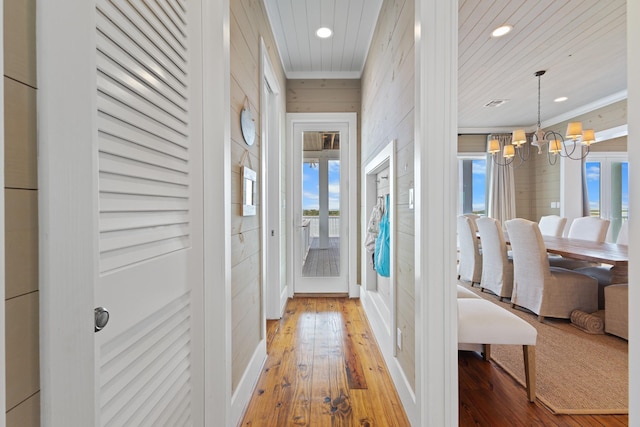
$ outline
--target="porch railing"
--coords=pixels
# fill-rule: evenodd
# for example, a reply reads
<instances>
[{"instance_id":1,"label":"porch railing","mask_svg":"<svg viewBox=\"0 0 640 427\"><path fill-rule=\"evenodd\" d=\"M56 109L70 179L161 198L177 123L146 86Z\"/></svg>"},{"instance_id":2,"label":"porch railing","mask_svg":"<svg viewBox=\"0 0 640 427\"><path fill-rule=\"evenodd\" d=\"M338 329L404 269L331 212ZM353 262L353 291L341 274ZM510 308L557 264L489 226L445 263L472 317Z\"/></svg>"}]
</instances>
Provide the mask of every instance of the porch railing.
<instances>
[{"instance_id":1,"label":"porch railing","mask_svg":"<svg viewBox=\"0 0 640 427\"><path fill-rule=\"evenodd\" d=\"M329 237L340 237L340 216L329 216L328 226L329 226ZM303 216L303 220L310 220L310 237L315 238L319 237L319 216Z\"/></svg>"}]
</instances>

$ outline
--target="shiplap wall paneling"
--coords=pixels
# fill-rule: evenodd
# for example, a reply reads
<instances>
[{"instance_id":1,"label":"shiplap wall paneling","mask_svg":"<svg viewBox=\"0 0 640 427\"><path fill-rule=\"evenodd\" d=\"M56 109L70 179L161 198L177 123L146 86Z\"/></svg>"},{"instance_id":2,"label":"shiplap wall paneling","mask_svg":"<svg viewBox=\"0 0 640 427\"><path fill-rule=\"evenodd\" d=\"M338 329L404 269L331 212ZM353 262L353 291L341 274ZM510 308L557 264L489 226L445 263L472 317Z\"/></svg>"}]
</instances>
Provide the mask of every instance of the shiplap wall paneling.
<instances>
[{"instance_id":1,"label":"shiplap wall paneling","mask_svg":"<svg viewBox=\"0 0 640 427\"><path fill-rule=\"evenodd\" d=\"M5 157L4 170L5 192L5 298L6 344L6 425L24 427L40 425L39 372L39 311L38 268L37 139L36 80L35 14L36 0L4 0L3 5L4 51L4 89Z\"/></svg>"},{"instance_id":2,"label":"shiplap wall paneling","mask_svg":"<svg viewBox=\"0 0 640 427\"><path fill-rule=\"evenodd\" d=\"M241 195L240 166L248 166L260 174L260 122L256 120L256 132L255 143L251 148L244 143L239 120L241 109L246 106L252 111L254 119L259 118L259 57L257 28L261 25L262 16L253 9L258 5L245 1L230 2L231 10L230 20L231 48L230 56L231 64L231 146L232 181L231 197L233 209L231 213L232 222L241 215L240 203ZM249 364L249 359L260 342L260 262L259 250L260 226L257 220L252 229L242 229L234 230L231 237L232 293L232 390L236 390L245 371ZM250 264L258 263L254 268L246 269L245 261ZM263 198L259 195L257 200L258 210Z\"/></svg>"},{"instance_id":3,"label":"shiplap wall paneling","mask_svg":"<svg viewBox=\"0 0 640 427\"><path fill-rule=\"evenodd\" d=\"M6 418L6 426L32 427L40 427L40 392L38 392L30 398L7 413Z\"/></svg>"},{"instance_id":4,"label":"shiplap wall paneling","mask_svg":"<svg viewBox=\"0 0 640 427\"><path fill-rule=\"evenodd\" d=\"M4 0L4 75L31 87L37 88L36 73L36 47L35 42L36 34L35 29L36 23L35 16L36 0Z\"/></svg>"},{"instance_id":5,"label":"shiplap wall paneling","mask_svg":"<svg viewBox=\"0 0 640 427\"><path fill-rule=\"evenodd\" d=\"M392 139L396 139L396 183L397 241L396 298L397 327L402 330L402 349L397 349L397 359L411 388L415 388L415 290L413 269L414 263L414 228L413 213L408 206L408 193L413 184L413 149L415 92L414 87L414 2L400 0L383 3L362 77L362 97L361 152L362 164L366 164Z\"/></svg>"},{"instance_id":6,"label":"shiplap wall paneling","mask_svg":"<svg viewBox=\"0 0 640 427\"><path fill-rule=\"evenodd\" d=\"M239 0L230 2L230 48L231 144L232 185L231 192L232 206L231 210L232 292L232 391L236 391L251 362L252 356L263 338L261 334L262 327L261 254L261 235L260 216L241 217L241 187L240 170L241 166L251 167L261 176L260 163L261 135L260 87L261 83L260 68L260 40L262 36L281 88L286 87L286 81L263 3L259 0ZM256 126L255 144L250 147L244 141L240 127L240 113L245 105L251 110ZM257 212L263 202L262 196L259 192L257 200ZM283 96L281 111L285 111L285 101Z\"/></svg>"},{"instance_id":7,"label":"shiplap wall paneling","mask_svg":"<svg viewBox=\"0 0 640 427\"><path fill-rule=\"evenodd\" d=\"M354 79L289 79L287 82L287 112L360 112L361 90L360 80Z\"/></svg>"},{"instance_id":8,"label":"shiplap wall paneling","mask_svg":"<svg viewBox=\"0 0 640 427\"><path fill-rule=\"evenodd\" d=\"M5 229L6 263L5 278L6 282L5 295L6 299L18 297L38 290L38 211L37 190L5 189Z\"/></svg>"},{"instance_id":9,"label":"shiplap wall paneling","mask_svg":"<svg viewBox=\"0 0 640 427\"><path fill-rule=\"evenodd\" d=\"M11 188L37 189L37 133L35 120L36 114L36 89L14 80L4 77L5 99L5 186Z\"/></svg>"},{"instance_id":10,"label":"shiplap wall paneling","mask_svg":"<svg viewBox=\"0 0 640 427\"><path fill-rule=\"evenodd\" d=\"M526 162L515 170L514 176L516 199L516 216L533 221L540 219L535 217L535 213L533 209L533 205L535 201L533 197L536 187L532 177L534 172L533 163L529 162Z\"/></svg>"},{"instance_id":11,"label":"shiplap wall paneling","mask_svg":"<svg viewBox=\"0 0 640 427\"><path fill-rule=\"evenodd\" d=\"M458 136L458 150L457 150L459 154L468 153L485 153L487 144L487 134L463 134Z\"/></svg>"},{"instance_id":12,"label":"shiplap wall paneling","mask_svg":"<svg viewBox=\"0 0 640 427\"><path fill-rule=\"evenodd\" d=\"M622 100L606 106L594 111L584 114L549 127L547 128L556 130L564 134L568 122L581 121L583 125L583 129L592 128L597 132L627 124L627 100Z\"/></svg>"},{"instance_id":13,"label":"shiplap wall paneling","mask_svg":"<svg viewBox=\"0 0 640 427\"><path fill-rule=\"evenodd\" d=\"M6 383L7 409L9 413L15 408L26 400L34 396L39 390L39 292L32 292L25 295L7 300L5 304L6 314Z\"/></svg>"},{"instance_id":14,"label":"shiplap wall paneling","mask_svg":"<svg viewBox=\"0 0 640 427\"><path fill-rule=\"evenodd\" d=\"M590 152L627 152L627 145L628 141L627 136L622 136L624 137L620 137L592 144L590 148Z\"/></svg>"}]
</instances>

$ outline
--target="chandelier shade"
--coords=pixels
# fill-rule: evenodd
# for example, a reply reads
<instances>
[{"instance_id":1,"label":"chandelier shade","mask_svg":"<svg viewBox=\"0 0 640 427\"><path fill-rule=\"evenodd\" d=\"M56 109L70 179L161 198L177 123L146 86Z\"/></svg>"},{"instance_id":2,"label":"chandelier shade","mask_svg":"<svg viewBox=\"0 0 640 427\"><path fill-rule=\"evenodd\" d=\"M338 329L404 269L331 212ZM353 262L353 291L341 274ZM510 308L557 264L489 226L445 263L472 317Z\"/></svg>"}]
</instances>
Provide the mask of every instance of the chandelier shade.
<instances>
[{"instance_id":1,"label":"chandelier shade","mask_svg":"<svg viewBox=\"0 0 640 427\"><path fill-rule=\"evenodd\" d=\"M512 132L512 144L518 147L527 142L526 135L524 129L518 129Z\"/></svg>"},{"instance_id":2,"label":"chandelier shade","mask_svg":"<svg viewBox=\"0 0 640 427\"><path fill-rule=\"evenodd\" d=\"M501 148L500 147L500 142L496 139L491 139L489 142L488 151L490 154L494 154L500 152Z\"/></svg>"},{"instance_id":3,"label":"chandelier shade","mask_svg":"<svg viewBox=\"0 0 640 427\"><path fill-rule=\"evenodd\" d=\"M508 159L509 158L513 158L515 155L515 151L513 143L512 145L507 144L507 145L504 146L503 151L503 157Z\"/></svg>"},{"instance_id":4,"label":"chandelier shade","mask_svg":"<svg viewBox=\"0 0 640 427\"><path fill-rule=\"evenodd\" d=\"M574 140L574 141L581 137L583 132L582 129L582 123L580 122L570 122L567 126L567 130L565 136L566 138L570 138Z\"/></svg>"}]
</instances>

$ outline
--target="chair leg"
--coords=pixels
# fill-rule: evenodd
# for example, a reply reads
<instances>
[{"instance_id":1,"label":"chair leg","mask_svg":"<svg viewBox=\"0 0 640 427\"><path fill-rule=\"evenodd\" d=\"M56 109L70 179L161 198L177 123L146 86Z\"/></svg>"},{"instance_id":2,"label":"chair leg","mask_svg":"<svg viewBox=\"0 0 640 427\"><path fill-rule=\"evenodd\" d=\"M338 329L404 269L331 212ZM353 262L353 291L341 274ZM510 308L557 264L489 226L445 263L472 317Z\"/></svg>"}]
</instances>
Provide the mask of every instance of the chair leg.
<instances>
[{"instance_id":1,"label":"chair leg","mask_svg":"<svg viewBox=\"0 0 640 427\"><path fill-rule=\"evenodd\" d=\"M526 386L528 398L530 402L534 402L536 394L536 380L535 357L535 346L523 345L523 351L525 368L525 372Z\"/></svg>"},{"instance_id":2,"label":"chair leg","mask_svg":"<svg viewBox=\"0 0 640 427\"><path fill-rule=\"evenodd\" d=\"M485 361L489 361L490 359L490 344L483 344L483 358Z\"/></svg>"}]
</instances>

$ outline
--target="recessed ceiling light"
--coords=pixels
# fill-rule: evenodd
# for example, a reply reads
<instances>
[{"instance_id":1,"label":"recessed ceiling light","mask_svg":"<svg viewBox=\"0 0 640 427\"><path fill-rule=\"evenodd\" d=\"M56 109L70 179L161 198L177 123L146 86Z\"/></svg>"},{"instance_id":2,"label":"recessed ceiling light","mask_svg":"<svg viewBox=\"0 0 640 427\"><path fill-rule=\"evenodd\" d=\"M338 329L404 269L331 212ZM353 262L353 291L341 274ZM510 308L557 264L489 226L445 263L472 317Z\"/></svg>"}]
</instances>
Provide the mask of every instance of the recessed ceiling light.
<instances>
[{"instance_id":1,"label":"recessed ceiling light","mask_svg":"<svg viewBox=\"0 0 640 427\"><path fill-rule=\"evenodd\" d=\"M566 96L562 96L564 97L561 97L554 99L554 102L563 102L567 100L568 98Z\"/></svg>"},{"instance_id":2,"label":"recessed ceiling light","mask_svg":"<svg viewBox=\"0 0 640 427\"><path fill-rule=\"evenodd\" d=\"M331 37L333 32L332 31L330 28L326 27L320 27L316 32L317 37L322 38L327 38Z\"/></svg>"},{"instance_id":3,"label":"recessed ceiling light","mask_svg":"<svg viewBox=\"0 0 640 427\"><path fill-rule=\"evenodd\" d=\"M510 25L505 25L495 29L491 34L492 37L500 37L505 35L511 31L513 27Z\"/></svg>"}]
</instances>

